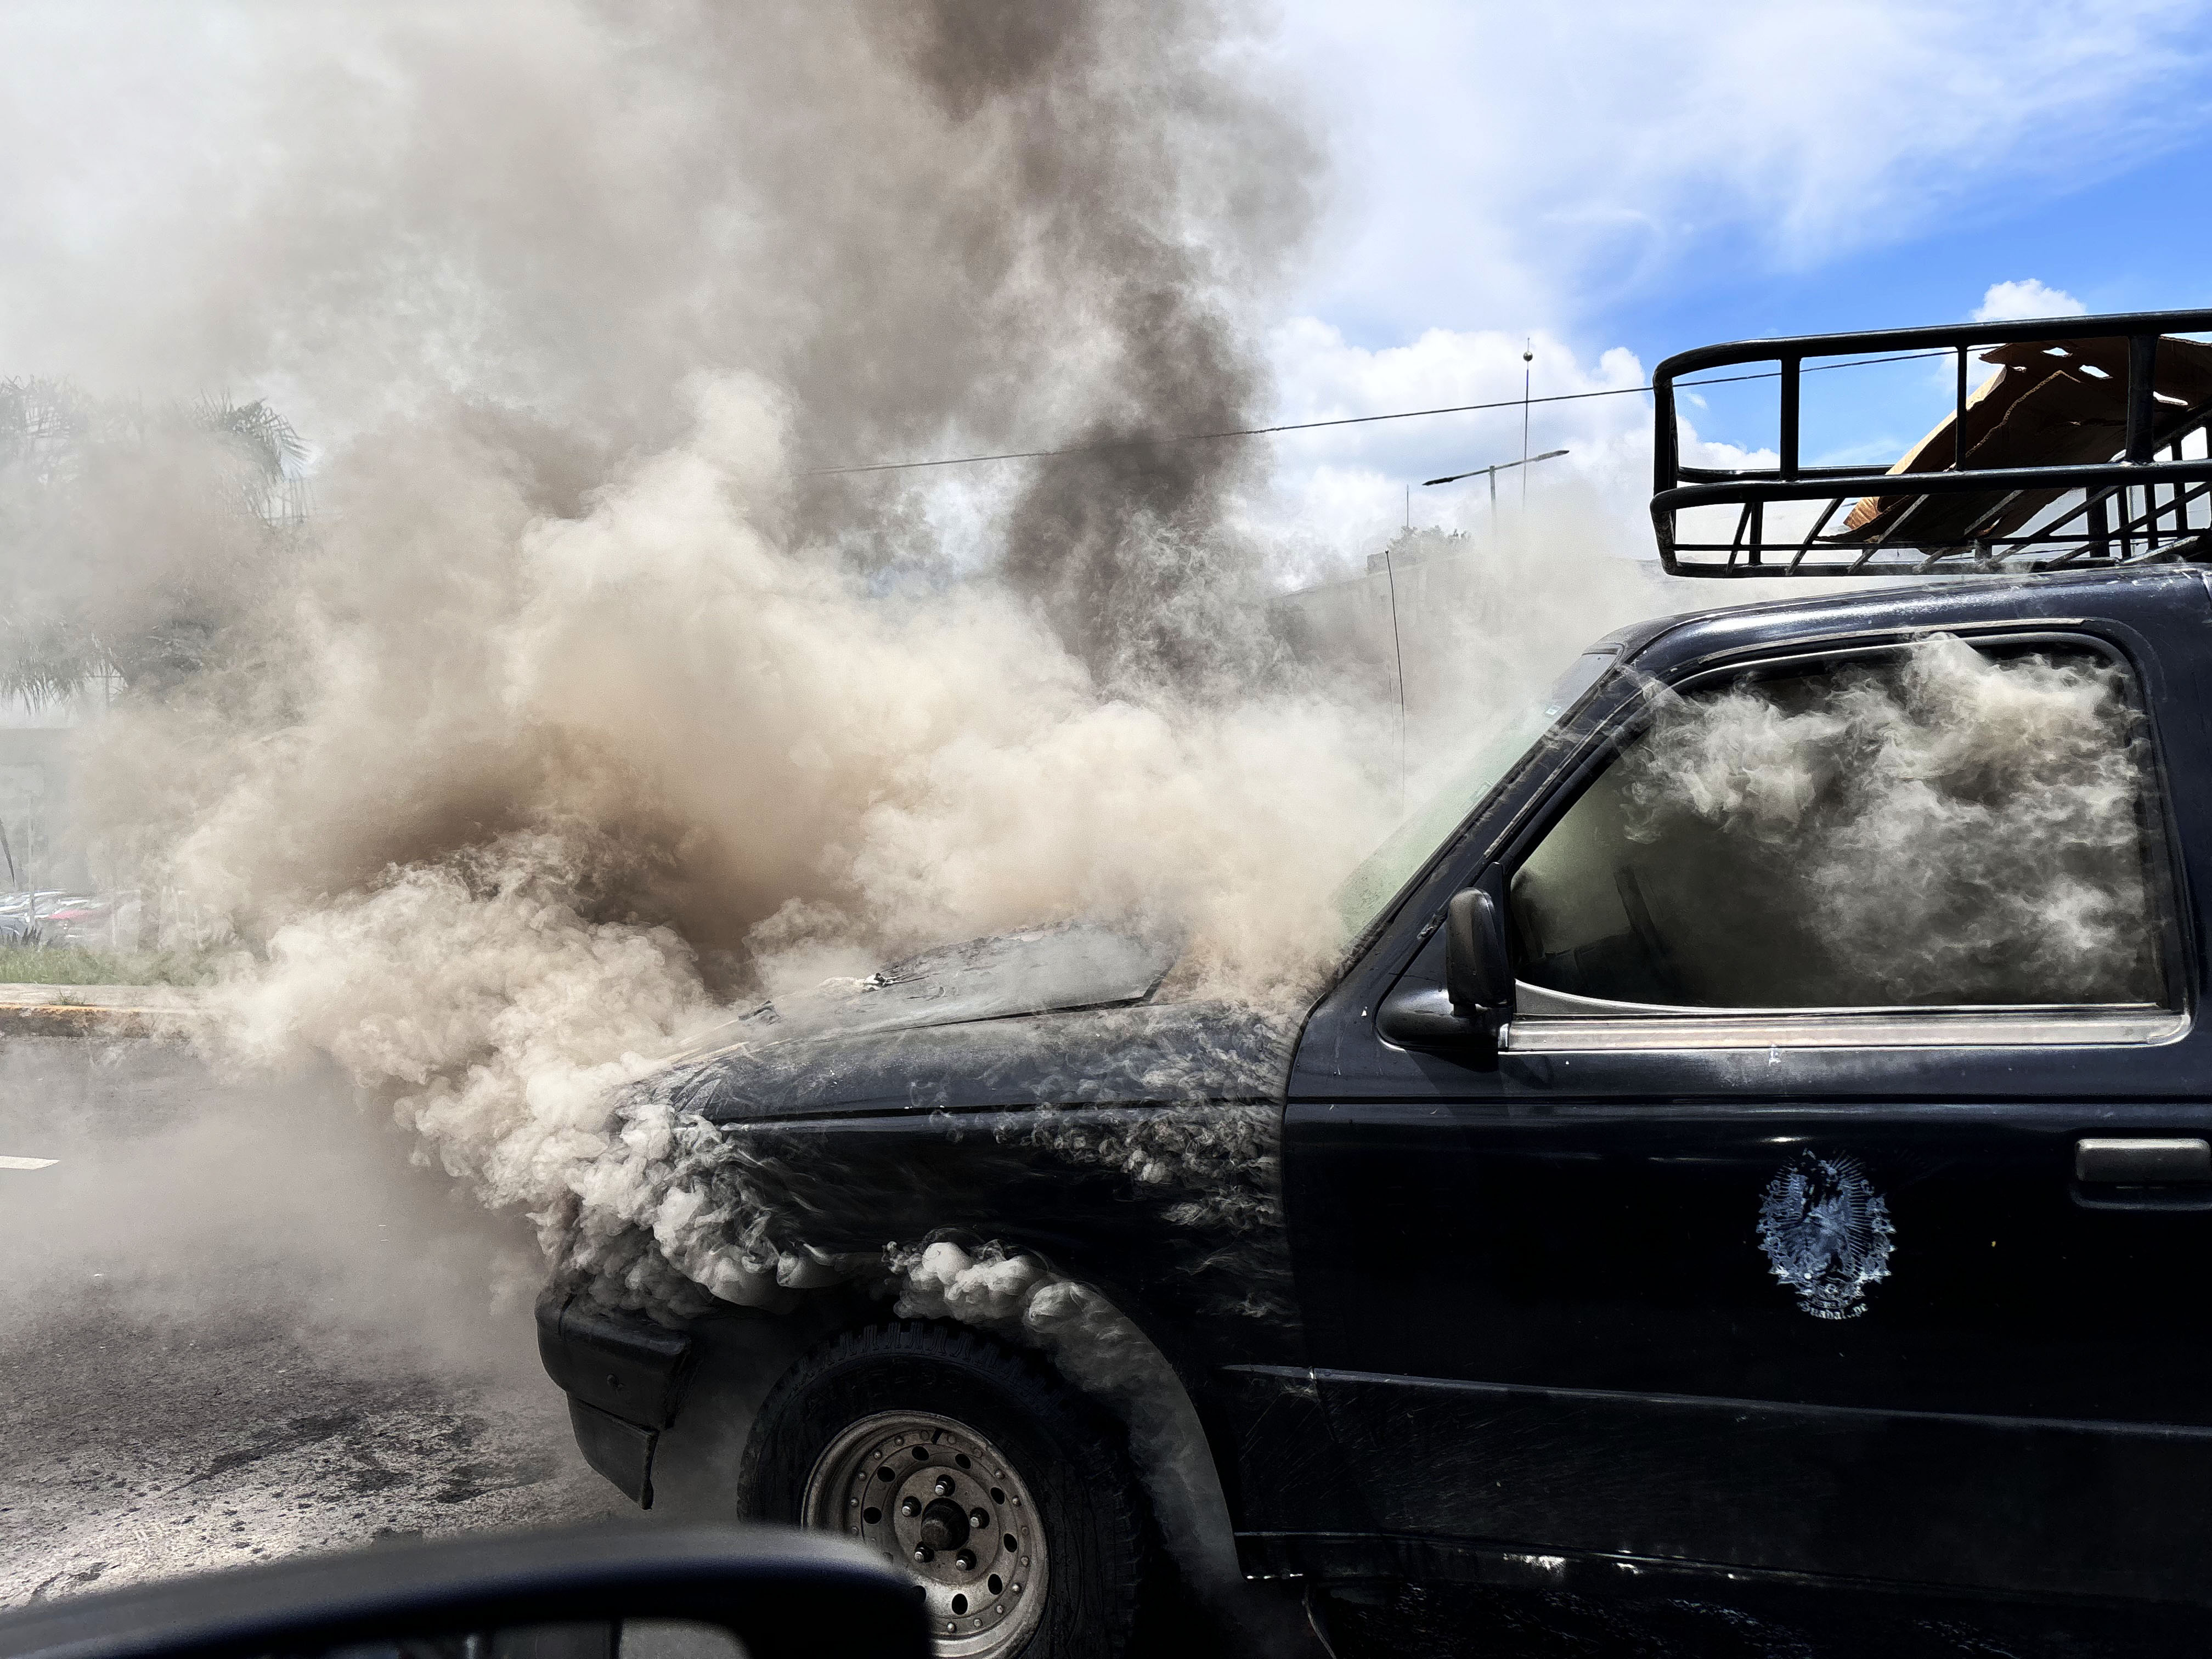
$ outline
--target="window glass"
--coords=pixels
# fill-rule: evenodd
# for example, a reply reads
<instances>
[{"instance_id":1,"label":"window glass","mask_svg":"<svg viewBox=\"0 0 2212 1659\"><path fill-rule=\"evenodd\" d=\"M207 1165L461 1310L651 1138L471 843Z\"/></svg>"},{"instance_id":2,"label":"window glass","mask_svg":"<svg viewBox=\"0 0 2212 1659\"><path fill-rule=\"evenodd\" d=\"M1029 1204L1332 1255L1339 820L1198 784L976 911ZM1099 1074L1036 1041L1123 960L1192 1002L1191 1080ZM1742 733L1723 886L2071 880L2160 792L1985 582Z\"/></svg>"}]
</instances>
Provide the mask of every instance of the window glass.
<instances>
[{"instance_id":1,"label":"window glass","mask_svg":"<svg viewBox=\"0 0 2212 1659\"><path fill-rule=\"evenodd\" d=\"M1594 689L1616 659L1616 648L1607 647L1583 653L1566 670L1541 700L1512 710L1495 725L1471 757L1449 773L1447 781L1411 811L1337 888L1334 902L1347 940L1367 927L1436 851L1446 836L1459 825L1545 732L1575 708Z\"/></svg>"},{"instance_id":2,"label":"window glass","mask_svg":"<svg viewBox=\"0 0 2212 1659\"><path fill-rule=\"evenodd\" d=\"M1608 1000L1705 1007L1859 1006L2154 1002L2162 998L2146 830L2146 749L2121 669L2088 648L1979 649L1955 637L1936 636L1901 651L1745 677L1725 687L1664 701L1646 732L1626 746L1515 872L1510 902L1520 978L1531 985Z\"/></svg>"}]
</instances>

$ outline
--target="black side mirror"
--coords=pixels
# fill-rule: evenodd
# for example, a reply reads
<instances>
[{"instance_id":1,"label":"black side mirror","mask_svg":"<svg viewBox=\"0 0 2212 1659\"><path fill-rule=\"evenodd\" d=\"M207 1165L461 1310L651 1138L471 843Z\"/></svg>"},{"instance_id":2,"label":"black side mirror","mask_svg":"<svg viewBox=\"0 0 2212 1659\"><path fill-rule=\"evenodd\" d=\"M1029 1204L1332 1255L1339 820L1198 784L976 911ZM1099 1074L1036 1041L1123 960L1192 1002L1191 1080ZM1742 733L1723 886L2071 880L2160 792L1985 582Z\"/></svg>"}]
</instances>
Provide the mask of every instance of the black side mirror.
<instances>
[{"instance_id":1,"label":"black side mirror","mask_svg":"<svg viewBox=\"0 0 2212 1659\"><path fill-rule=\"evenodd\" d=\"M1501 1021L1512 1003L1512 979L1502 924L1492 896L1478 887L1457 892L1449 902L1446 918L1446 989L1454 1011L1468 1018L1494 1018Z\"/></svg>"},{"instance_id":2,"label":"black side mirror","mask_svg":"<svg viewBox=\"0 0 2212 1659\"><path fill-rule=\"evenodd\" d=\"M725 1633L744 1659L928 1659L932 1645L915 1583L840 1538L768 1527L668 1527L629 1522L526 1534L465 1537L295 1560L95 1594L0 1616L0 1659L244 1659L276 1654L305 1659L362 1649L389 1655L479 1655L653 1651L672 1621Z\"/></svg>"},{"instance_id":3,"label":"black side mirror","mask_svg":"<svg viewBox=\"0 0 2212 1659\"><path fill-rule=\"evenodd\" d=\"M1433 956L1425 973L1411 969L1377 1011L1381 1034L1401 1046L1447 1051L1480 1065L1495 1063L1503 1029L1513 1011L1513 973L1498 907L1491 892L1477 886L1456 893L1449 902L1442 932L1443 987L1436 987Z\"/></svg>"}]
</instances>

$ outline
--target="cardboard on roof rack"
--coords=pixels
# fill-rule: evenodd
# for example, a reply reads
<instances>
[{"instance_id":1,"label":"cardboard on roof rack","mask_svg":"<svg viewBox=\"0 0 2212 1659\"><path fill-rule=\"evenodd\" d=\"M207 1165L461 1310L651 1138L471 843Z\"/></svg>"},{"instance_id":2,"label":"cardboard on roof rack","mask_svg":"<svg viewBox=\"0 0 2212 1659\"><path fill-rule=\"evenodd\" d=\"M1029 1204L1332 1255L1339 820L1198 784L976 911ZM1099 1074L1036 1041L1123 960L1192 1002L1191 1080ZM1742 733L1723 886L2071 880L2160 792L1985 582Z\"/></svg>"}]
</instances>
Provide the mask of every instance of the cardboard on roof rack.
<instances>
[{"instance_id":1,"label":"cardboard on roof rack","mask_svg":"<svg viewBox=\"0 0 2212 1659\"><path fill-rule=\"evenodd\" d=\"M2126 340L2107 337L2009 343L1982 352L1979 360L1998 367L1970 396L1966 410L1964 467L1969 471L2095 463L2118 453L2126 434ZM2154 441L2161 443L2199 422L2212 399L2212 345L2166 335L2159 339L2153 386L2159 406ZM1996 494L1959 495L1928 502L1916 517L1915 540L1961 537L1978 525L1984 537L2010 536L2065 493L2056 489L2020 491L2008 504ZM1890 470L1893 476L1952 470L1958 453L1956 414L1947 416ZM1884 536L1917 496L1863 496L1846 516L1839 539L1872 540Z\"/></svg>"}]
</instances>

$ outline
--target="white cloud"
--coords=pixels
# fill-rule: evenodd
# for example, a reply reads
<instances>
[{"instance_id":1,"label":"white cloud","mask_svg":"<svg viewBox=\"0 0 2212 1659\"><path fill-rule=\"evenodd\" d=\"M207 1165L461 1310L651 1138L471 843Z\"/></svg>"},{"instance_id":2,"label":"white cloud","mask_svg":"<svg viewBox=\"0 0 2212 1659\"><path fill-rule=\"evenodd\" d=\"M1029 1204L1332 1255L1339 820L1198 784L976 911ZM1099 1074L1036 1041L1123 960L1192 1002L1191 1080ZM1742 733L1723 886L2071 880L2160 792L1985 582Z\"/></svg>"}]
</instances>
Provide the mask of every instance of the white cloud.
<instances>
[{"instance_id":1,"label":"white cloud","mask_svg":"<svg viewBox=\"0 0 2212 1659\"><path fill-rule=\"evenodd\" d=\"M2021 281L2007 281L1992 283L1986 291L1982 303L1972 314L1975 322L2016 320L2086 314L2087 307L2072 295L2032 277Z\"/></svg>"},{"instance_id":2,"label":"white cloud","mask_svg":"<svg viewBox=\"0 0 2212 1659\"><path fill-rule=\"evenodd\" d=\"M1722 265L1802 269L1855 249L1911 238L1998 194L2009 200L2085 183L2191 140L2212 117L2212 106L2186 95L2209 56L2202 9L2173 0L2063 0L2024 9L2000 0L1848 0L1814 7L1723 0L1694 9L1612 0L1550 7L1418 0L1378 8L1286 0L1283 49L1301 68L1338 142L1338 210L1305 306L1370 337L1391 337L1438 321L1571 327L1674 273Z\"/></svg>"},{"instance_id":3,"label":"white cloud","mask_svg":"<svg viewBox=\"0 0 2212 1659\"><path fill-rule=\"evenodd\" d=\"M1504 409L1324 429L1272 439L1275 471L1269 498L1253 507L1251 526L1279 550L1298 580L1325 574L1331 561L1356 561L1381 546L1404 522L1410 486L1413 522L1454 530L1486 524L1490 499L1484 479L1425 489L1424 479L1519 459L1523 441L1519 399L1526 367L1535 397L1638 386L1645 378L1641 363L1625 349L1608 352L1590 366L1553 337L1431 329L1407 345L1371 350L1350 343L1330 324L1304 316L1278 327L1269 339L1280 421L1291 422L1495 402L1513 402ZM1539 496L1569 476L1613 475L1615 451L1649 425L1647 399L1626 395L1529 407L1529 452L1569 447L1571 455L1532 470L1529 489ZM1509 507L1521 499L1518 478L1508 474L1499 495ZM1535 352L1534 363L1523 365L1524 345Z\"/></svg>"},{"instance_id":4,"label":"white cloud","mask_svg":"<svg viewBox=\"0 0 2212 1659\"><path fill-rule=\"evenodd\" d=\"M1355 570L1398 531L1409 512L1414 525L1483 532L1492 522L1486 479L1426 489L1421 481L1520 457L1524 336L1431 328L1409 344L1372 350L1348 342L1335 326L1307 316L1279 326L1268 342L1279 392L1277 419L1288 422L1501 401L1506 408L1289 434L1271 439L1274 471L1267 495L1249 506L1245 526L1277 550L1282 578L1297 586ZM1649 377L1635 354L1616 347L1589 362L1559 338L1536 334L1529 378L1534 398L1610 393L1529 406L1528 444L1531 454L1565 447L1568 456L1533 467L1527 481L1530 507L1571 495L1579 501L1583 526L1606 526L1609 552L1650 557L1650 401L1638 391ZM1685 459L1715 466L1772 465L1774 458L1703 443L1686 421ZM1508 472L1498 482L1500 516L1517 512L1523 495L1520 476Z\"/></svg>"}]
</instances>

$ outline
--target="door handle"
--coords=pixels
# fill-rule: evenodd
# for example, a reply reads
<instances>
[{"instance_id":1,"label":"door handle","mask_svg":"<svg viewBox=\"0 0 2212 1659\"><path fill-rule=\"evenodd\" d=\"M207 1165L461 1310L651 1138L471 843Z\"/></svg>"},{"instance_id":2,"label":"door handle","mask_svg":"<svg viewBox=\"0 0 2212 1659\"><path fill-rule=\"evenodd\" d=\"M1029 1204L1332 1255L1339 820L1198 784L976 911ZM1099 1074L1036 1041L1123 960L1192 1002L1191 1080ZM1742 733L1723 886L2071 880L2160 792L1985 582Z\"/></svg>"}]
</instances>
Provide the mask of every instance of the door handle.
<instances>
[{"instance_id":1,"label":"door handle","mask_svg":"<svg viewBox=\"0 0 2212 1659\"><path fill-rule=\"evenodd\" d=\"M2084 1137L2076 1141L2072 1198L2081 1207L2107 1210L2212 1210L2212 1143L2197 1137Z\"/></svg>"},{"instance_id":2,"label":"door handle","mask_svg":"<svg viewBox=\"0 0 2212 1659\"><path fill-rule=\"evenodd\" d=\"M2084 1183L2138 1185L2175 1182L2212 1183L2212 1142L2202 1138L2095 1137L2077 1139L2075 1160L2075 1178Z\"/></svg>"}]
</instances>

